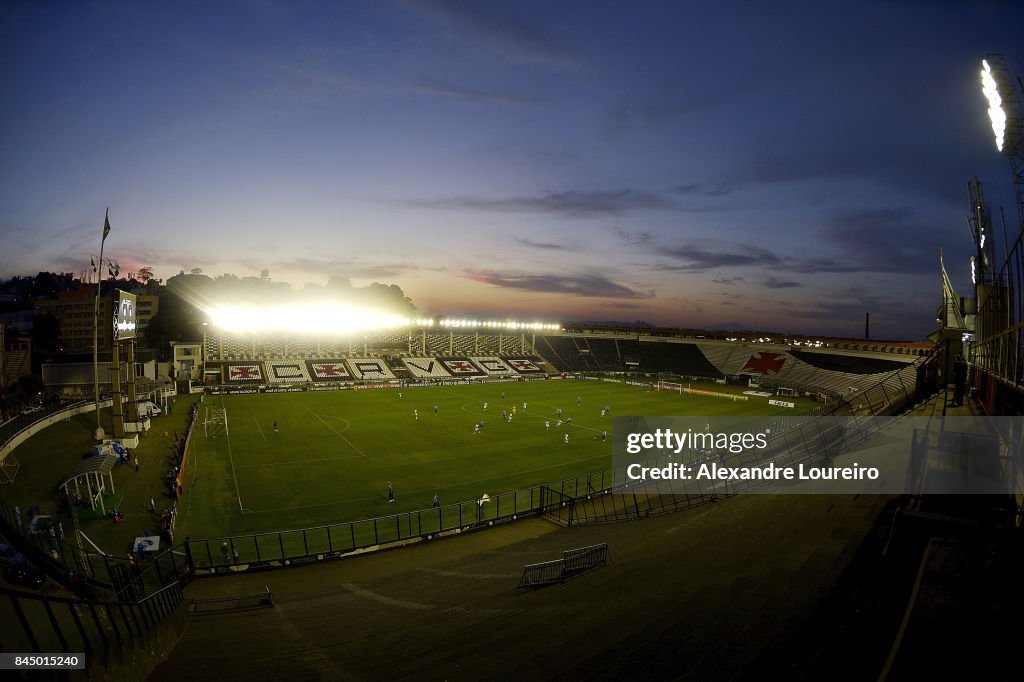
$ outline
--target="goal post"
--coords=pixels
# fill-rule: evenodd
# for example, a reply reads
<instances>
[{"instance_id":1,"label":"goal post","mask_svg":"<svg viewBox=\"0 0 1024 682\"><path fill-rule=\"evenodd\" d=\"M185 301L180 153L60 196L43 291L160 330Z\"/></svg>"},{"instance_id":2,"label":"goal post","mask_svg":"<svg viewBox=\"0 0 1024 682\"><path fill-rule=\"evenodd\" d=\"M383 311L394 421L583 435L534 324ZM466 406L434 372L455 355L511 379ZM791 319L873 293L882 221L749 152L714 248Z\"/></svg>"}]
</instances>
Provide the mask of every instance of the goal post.
<instances>
[{"instance_id":1,"label":"goal post","mask_svg":"<svg viewBox=\"0 0 1024 682\"><path fill-rule=\"evenodd\" d=\"M215 439L219 436L228 436L226 409L222 408L207 409L207 416L204 422L204 435L208 438Z\"/></svg>"},{"instance_id":2,"label":"goal post","mask_svg":"<svg viewBox=\"0 0 1024 682\"><path fill-rule=\"evenodd\" d=\"M671 382L659 380L657 384L657 389L660 391L670 391L679 393L683 393L683 384L675 382Z\"/></svg>"},{"instance_id":3,"label":"goal post","mask_svg":"<svg viewBox=\"0 0 1024 682\"><path fill-rule=\"evenodd\" d=\"M12 451L5 456L0 462L0 485L10 484L13 483L20 468L20 463Z\"/></svg>"}]
</instances>

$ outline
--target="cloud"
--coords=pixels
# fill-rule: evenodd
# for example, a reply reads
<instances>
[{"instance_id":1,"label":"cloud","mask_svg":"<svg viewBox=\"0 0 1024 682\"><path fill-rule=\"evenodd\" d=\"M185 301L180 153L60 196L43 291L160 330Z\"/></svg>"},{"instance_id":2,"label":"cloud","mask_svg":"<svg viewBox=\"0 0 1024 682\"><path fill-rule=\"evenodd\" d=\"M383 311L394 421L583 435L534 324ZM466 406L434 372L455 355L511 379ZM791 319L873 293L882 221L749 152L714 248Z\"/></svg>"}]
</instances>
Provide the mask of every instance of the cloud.
<instances>
[{"instance_id":1,"label":"cloud","mask_svg":"<svg viewBox=\"0 0 1024 682\"><path fill-rule=\"evenodd\" d=\"M424 77L420 77L409 86L415 92L428 95L446 97L475 103L513 105L534 105L543 102L539 98L500 92L480 90L459 86L443 81Z\"/></svg>"},{"instance_id":2,"label":"cloud","mask_svg":"<svg viewBox=\"0 0 1024 682\"><path fill-rule=\"evenodd\" d=\"M783 258L766 249L750 245L735 245L722 249L707 248L692 244L659 248L657 253L683 262L677 265L658 265L655 269L685 272L702 272L723 267L744 267L748 266L775 267L784 264Z\"/></svg>"},{"instance_id":3,"label":"cloud","mask_svg":"<svg viewBox=\"0 0 1024 682\"><path fill-rule=\"evenodd\" d=\"M604 191L572 191L551 193L530 197L514 197L494 199L479 197L458 197L428 201L413 201L414 205L430 208L451 208L514 213L519 212L529 212L559 214L574 217L587 217L603 215L613 215L636 210L662 210L671 209L672 205L658 195L629 189Z\"/></svg>"},{"instance_id":4,"label":"cloud","mask_svg":"<svg viewBox=\"0 0 1024 682\"><path fill-rule=\"evenodd\" d=\"M804 255L808 249L794 250L793 254L773 251L762 247L745 244L727 244L709 245L693 243L656 248L655 253L680 262L656 265L654 269L682 272L703 272L717 268L760 268L765 270L799 274L882 273L935 273L938 252L944 241L948 243L959 238L952 230L937 229L907 206L864 210L835 211L823 217L824 226L819 232L817 241L809 244L827 253ZM762 284L770 289L800 287L799 283L771 277Z\"/></svg>"},{"instance_id":5,"label":"cloud","mask_svg":"<svg viewBox=\"0 0 1024 682\"><path fill-rule=\"evenodd\" d=\"M555 250L565 250L570 247L561 244L540 242L534 241L528 238L517 238L516 241L521 244L533 248Z\"/></svg>"},{"instance_id":6,"label":"cloud","mask_svg":"<svg viewBox=\"0 0 1024 682\"><path fill-rule=\"evenodd\" d=\"M614 226L613 232L629 245L640 245L648 243L652 238L652 234L649 232L636 232L628 231L618 226Z\"/></svg>"},{"instance_id":7,"label":"cloud","mask_svg":"<svg viewBox=\"0 0 1024 682\"><path fill-rule=\"evenodd\" d=\"M793 281L781 280L774 277L770 277L760 284L766 288L775 289L798 288L804 286L803 284Z\"/></svg>"},{"instance_id":8,"label":"cloud","mask_svg":"<svg viewBox=\"0 0 1024 682\"><path fill-rule=\"evenodd\" d=\"M611 280L601 275L537 275L502 273L491 270L473 270L464 272L462 277L471 281L506 288L543 293L555 293L586 297L598 297L624 299L649 298L654 297L652 292L639 292Z\"/></svg>"},{"instance_id":9,"label":"cloud","mask_svg":"<svg viewBox=\"0 0 1024 682\"><path fill-rule=\"evenodd\" d=\"M515 11L494 3L463 2L458 0L406 0L405 5L433 19L447 29L449 37L464 42L483 44L504 56L553 64L578 64L581 60L581 52L566 40L549 32L542 23L529 21L522 11Z\"/></svg>"},{"instance_id":10,"label":"cloud","mask_svg":"<svg viewBox=\"0 0 1024 682\"><path fill-rule=\"evenodd\" d=\"M719 277L711 280L714 283L729 286L734 286L740 283L745 281L745 277Z\"/></svg>"},{"instance_id":11,"label":"cloud","mask_svg":"<svg viewBox=\"0 0 1024 682\"><path fill-rule=\"evenodd\" d=\"M246 259L237 262L255 272L266 268L273 272L301 272L310 276L332 277L344 277L362 279L372 279L396 277L411 271L418 271L422 267L409 263L371 263L357 258L341 259L317 259L300 257L292 259L273 261Z\"/></svg>"},{"instance_id":12,"label":"cloud","mask_svg":"<svg viewBox=\"0 0 1024 682\"><path fill-rule=\"evenodd\" d=\"M735 191L736 187L729 187L723 184L720 184L714 187L709 187L694 183L675 186L672 191L678 194L688 196L706 196L713 197L729 195Z\"/></svg>"}]
</instances>

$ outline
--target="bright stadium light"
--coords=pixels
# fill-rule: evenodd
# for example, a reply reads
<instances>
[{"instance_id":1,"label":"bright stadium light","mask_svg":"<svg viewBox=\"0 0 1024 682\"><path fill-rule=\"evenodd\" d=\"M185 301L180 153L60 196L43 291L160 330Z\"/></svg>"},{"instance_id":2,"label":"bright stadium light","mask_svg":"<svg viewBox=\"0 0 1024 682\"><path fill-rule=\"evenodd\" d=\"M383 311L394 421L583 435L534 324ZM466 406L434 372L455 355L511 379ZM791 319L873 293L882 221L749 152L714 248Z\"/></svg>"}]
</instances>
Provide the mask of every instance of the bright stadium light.
<instances>
[{"instance_id":1,"label":"bright stadium light","mask_svg":"<svg viewBox=\"0 0 1024 682\"><path fill-rule=\"evenodd\" d=\"M471 328L519 330L549 330L554 331L562 328L559 323L548 323L536 321L532 322L527 322L508 319L504 320L481 320L459 319L443 319L438 322L441 327L463 328Z\"/></svg>"},{"instance_id":2,"label":"bright stadium light","mask_svg":"<svg viewBox=\"0 0 1024 682\"><path fill-rule=\"evenodd\" d=\"M265 306L246 305L211 307L207 311L211 324L229 332L247 332L282 331L292 333L327 334L342 334L409 326L411 321L405 317L379 311L335 304L310 304L290 306Z\"/></svg>"},{"instance_id":3,"label":"bright stadium light","mask_svg":"<svg viewBox=\"0 0 1024 682\"><path fill-rule=\"evenodd\" d=\"M990 117L998 151L1002 152L1004 148L1007 115L1002 105L1002 98L999 92L997 83L987 60L982 60L983 69L980 73L983 93L989 104L988 113Z\"/></svg>"}]
</instances>

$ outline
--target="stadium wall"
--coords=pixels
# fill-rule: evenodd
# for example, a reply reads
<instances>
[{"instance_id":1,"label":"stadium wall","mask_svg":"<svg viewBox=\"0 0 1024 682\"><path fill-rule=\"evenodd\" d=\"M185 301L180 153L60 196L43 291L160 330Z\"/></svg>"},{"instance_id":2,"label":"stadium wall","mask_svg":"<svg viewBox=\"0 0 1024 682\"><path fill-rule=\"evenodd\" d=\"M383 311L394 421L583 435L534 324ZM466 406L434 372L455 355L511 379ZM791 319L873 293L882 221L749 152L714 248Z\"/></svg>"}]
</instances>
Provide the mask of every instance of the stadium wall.
<instances>
[{"instance_id":1,"label":"stadium wall","mask_svg":"<svg viewBox=\"0 0 1024 682\"><path fill-rule=\"evenodd\" d=\"M56 412L43 416L15 433L0 446L0 463L4 460L12 451L31 437L54 423L68 419L76 415L96 411L96 402L78 403L71 406L60 409ZM100 409L112 406L112 399L100 402Z\"/></svg>"}]
</instances>

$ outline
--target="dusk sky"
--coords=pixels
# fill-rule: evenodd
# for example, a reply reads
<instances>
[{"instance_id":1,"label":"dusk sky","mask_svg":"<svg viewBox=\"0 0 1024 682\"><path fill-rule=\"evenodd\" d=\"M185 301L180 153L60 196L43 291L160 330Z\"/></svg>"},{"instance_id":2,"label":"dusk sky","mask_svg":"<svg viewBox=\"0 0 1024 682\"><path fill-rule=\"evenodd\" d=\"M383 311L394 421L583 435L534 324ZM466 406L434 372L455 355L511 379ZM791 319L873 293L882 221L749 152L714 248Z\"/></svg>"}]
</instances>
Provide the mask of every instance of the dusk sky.
<instances>
[{"instance_id":1,"label":"dusk sky","mask_svg":"<svg viewBox=\"0 0 1024 682\"><path fill-rule=\"evenodd\" d=\"M149 264L161 279L198 267L206 274L269 275L296 287L344 276L355 285L398 284L424 315L474 314L548 320L643 320L662 325L861 336L867 311L875 338L919 340L933 330L940 298L939 249L958 289L968 294L967 181L978 175L991 208L1016 220L1009 164L995 149L977 74L985 53L1003 53L1015 74L1024 71L1024 3L854 0L849 2L463 2L445 1L265 2L5 2L0 10L0 151L0 278L46 270L82 273L99 250L104 211L109 205L111 227L105 251L128 271Z\"/></svg>"}]
</instances>

